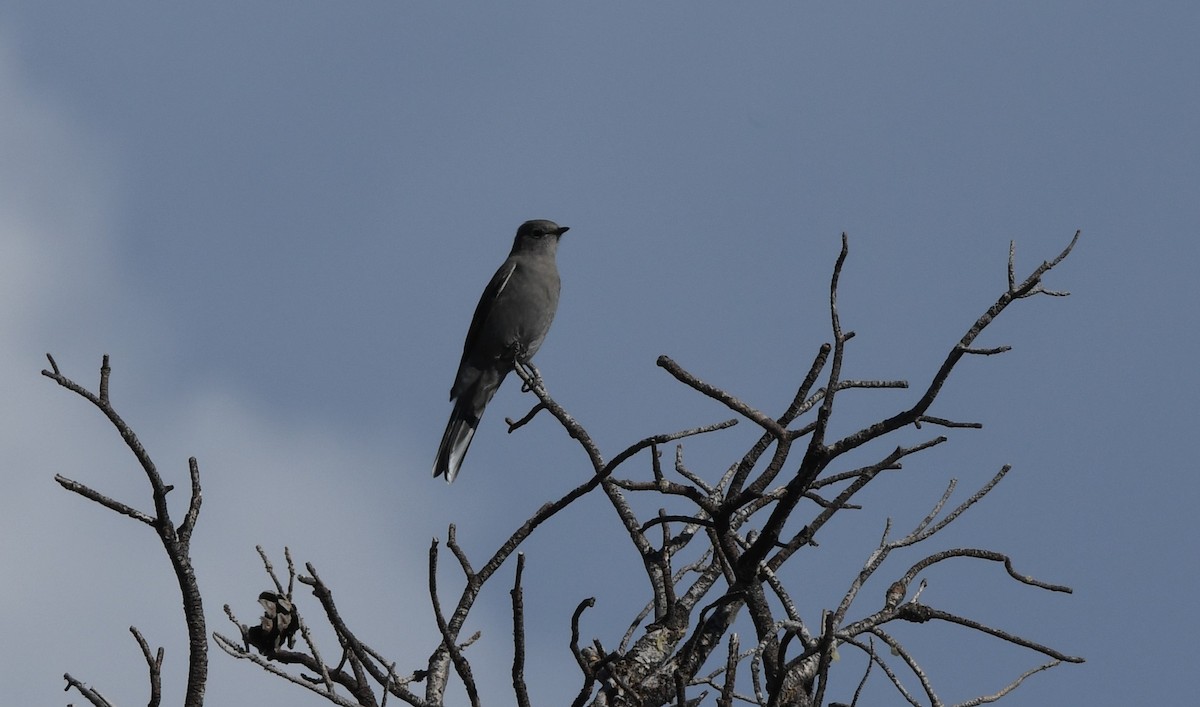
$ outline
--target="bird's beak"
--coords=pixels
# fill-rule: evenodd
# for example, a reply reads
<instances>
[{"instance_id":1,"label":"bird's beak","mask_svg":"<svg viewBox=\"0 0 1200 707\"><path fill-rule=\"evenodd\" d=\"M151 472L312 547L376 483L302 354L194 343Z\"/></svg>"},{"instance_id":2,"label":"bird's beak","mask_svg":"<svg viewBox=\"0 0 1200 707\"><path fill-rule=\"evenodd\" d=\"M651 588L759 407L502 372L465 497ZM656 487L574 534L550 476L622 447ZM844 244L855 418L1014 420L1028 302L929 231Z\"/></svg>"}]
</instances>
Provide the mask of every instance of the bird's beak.
<instances>
[{"instance_id":1,"label":"bird's beak","mask_svg":"<svg viewBox=\"0 0 1200 707\"><path fill-rule=\"evenodd\" d=\"M561 226L555 232L556 237L562 238L560 237L569 230L569 227Z\"/></svg>"}]
</instances>

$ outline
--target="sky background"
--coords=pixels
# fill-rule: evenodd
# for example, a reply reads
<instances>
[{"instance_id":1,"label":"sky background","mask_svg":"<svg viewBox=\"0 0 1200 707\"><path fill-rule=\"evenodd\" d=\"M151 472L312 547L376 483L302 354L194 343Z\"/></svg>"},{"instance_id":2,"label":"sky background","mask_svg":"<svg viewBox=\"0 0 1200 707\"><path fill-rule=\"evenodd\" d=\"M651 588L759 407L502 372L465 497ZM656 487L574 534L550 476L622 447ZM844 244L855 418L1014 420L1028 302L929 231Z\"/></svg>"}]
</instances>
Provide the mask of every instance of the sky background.
<instances>
[{"instance_id":1,"label":"sky background","mask_svg":"<svg viewBox=\"0 0 1200 707\"><path fill-rule=\"evenodd\" d=\"M232 634L221 605L252 622L267 581L253 546L314 563L359 635L409 671L423 666L437 639L425 586L428 543L451 523L476 563L539 505L587 478L586 458L546 416L510 437L501 422L531 406L511 380L494 400L454 486L429 478L450 405L446 399L475 301L524 219L549 218L571 227L558 252L564 288L557 321L537 360L551 393L589 429L609 457L641 437L726 419L727 410L683 388L653 364L660 353L772 415L782 411L828 330L827 282L844 230L851 241L839 302L844 325L858 333L846 354L845 377L909 379L914 390L845 394L833 426L842 432L910 405L953 344L1003 290L1010 239L1021 276L1084 231L1076 251L1047 281L1073 295L1015 304L978 344L1014 346L1008 355L963 361L931 413L985 423L879 479L795 564L791 587L809 622L836 604L890 517L906 532L955 477L960 501L1008 462L1010 477L927 548L986 547L1010 554L1018 570L1077 590L1056 596L1009 581L998 567L947 563L931 572L923 600L1089 659L1032 677L1005 704L1175 704L1194 668L1197 468L1191 440L1197 422L1200 228L1200 6L1190 2L767 3L753 8L711 3L75 3L13 0L0 10L0 572L0 686L11 705L81 703L61 688L67 671L124 705L146 700L145 666L128 626L166 648L164 704L180 703L187 650L175 581L153 532L57 487L56 472L148 510L146 479L100 413L38 374L51 351L66 374L94 390L102 353L112 355L112 398L176 491L179 518L189 455L199 457L205 500L192 550L211 630ZM535 704L566 704L581 682L567 648L570 610L585 596L601 597L583 632L613 647L647 596L640 568L610 509L597 498L552 521L526 546L531 690ZM949 702L995 691L1041 658L949 627L897 628ZM509 565L481 599L466 628L485 632L470 654L489 704L510 704ZM316 705L324 702L212 647L209 704ZM714 479L756 436L747 424L684 447L693 471ZM861 653L844 648L829 698L848 702L864 665ZM879 591L925 553L915 548L884 567ZM900 700L874 672L871 704ZM441 584L457 592L459 577L447 560ZM870 454L925 437L910 430ZM626 474L649 475L644 453Z\"/></svg>"}]
</instances>

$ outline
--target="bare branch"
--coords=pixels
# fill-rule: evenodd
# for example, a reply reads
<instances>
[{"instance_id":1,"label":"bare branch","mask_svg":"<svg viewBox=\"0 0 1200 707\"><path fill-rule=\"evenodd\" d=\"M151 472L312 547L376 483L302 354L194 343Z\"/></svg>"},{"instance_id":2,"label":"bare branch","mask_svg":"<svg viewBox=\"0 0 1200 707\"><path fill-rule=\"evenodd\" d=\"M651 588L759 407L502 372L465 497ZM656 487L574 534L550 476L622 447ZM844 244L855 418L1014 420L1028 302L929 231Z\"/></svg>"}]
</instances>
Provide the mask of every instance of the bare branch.
<instances>
[{"instance_id":1,"label":"bare branch","mask_svg":"<svg viewBox=\"0 0 1200 707\"><path fill-rule=\"evenodd\" d=\"M560 423L568 433L571 438L578 441L589 459L594 470L598 472L605 467L604 461L597 445L588 433L580 424L549 396L540 377L535 378L532 374L521 366L516 366L515 371L522 380L527 389L536 395L544 409L550 412Z\"/></svg>"},{"instance_id":2,"label":"bare branch","mask_svg":"<svg viewBox=\"0 0 1200 707\"><path fill-rule=\"evenodd\" d=\"M915 427L921 430L921 423L928 423L950 428L959 428L982 429L983 425L981 423L969 422L958 422L938 417L922 415L914 422Z\"/></svg>"},{"instance_id":3,"label":"bare branch","mask_svg":"<svg viewBox=\"0 0 1200 707\"><path fill-rule=\"evenodd\" d=\"M920 702L911 695L900 681L897 675L876 651L872 642L866 644L854 638L842 637L845 644L854 646L865 652L869 656L871 663L878 665L901 695L912 707L922 707Z\"/></svg>"},{"instance_id":4,"label":"bare branch","mask_svg":"<svg viewBox=\"0 0 1200 707\"><path fill-rule=\"evenodd\" d=\"M706 483L703 479L689 471L683 463L683 444L676 445L674 470L696 487L700 489L709 496L714 496L717 492L716 488Z\"/></svg>"},{"instance_id":5,"label":"bare branch","mask_svg":"<svg viewBox=\"0 0 1200 707\"><path fill-rule=\"evenodd\" d=\"M786 431L778 422L724 391L700 380L685 370L668 356L662 355L657 358L657 365L665 370L678 380L701 393L721 403L762 427L774 437L779 438L786 435Z\"/></svg>"},{"instance_id":6,"label":"bare branch","mask_svg":"<svg viewBox=\"0 0 1200 707\"><path fill-rule=\"evenodd\" d=\"M1034 294L1041 283L1041 278L1070 254L1081 233L1077 231L1070 243L1055 259L1043 263L1024 281L1018 285L1010 286L983 315L979 317L969 330L951 350L920 399L909 409L869 426L842 439L830 446L830 455L835 456L912 423L926 413L960 359L971 349L971 345L983 330L1013 301ZM1014 280L1010 256L1010 281Z\"/></svg>"},{"instance_id":7,"label":"bare branch","mask_svg":"<svg viewBox=\"0 0 1200 707\"><path fill-rule=\"evenodd\" d=\"M1039 672L1053 668L1059 665L1061 661L1055 660L1031 669L1025 672L1008 685L997 692L990 695L981 696L967 701L956 704L955 707L975 707L978 705L990 703L997 701L1017 688L1029 677Z\"/></svg>"},{"instance_id":8,"label":"bare branch","mask_svg":"<svg viewBox=\"0 0 1200 707\"><path fill-rule=\"evenodd\" d=\"M1011 350L1011 346L1003 346L988 348L978 348L963 346L958 347L958 351L964 354L987 356L995 355L1007 352Z\"/></svg>"},{"instance_id":9,"label":"bare branch","mask_svg":"<svg viewBox=\"0 0 1200 707\"><path fill-rule=\"evenodd\" d=\"M674 515L663 514L647 521L640 527L640 531L644 532L649 529L656 526L665 525L672 522L680 522L709 528L714 527L713 521L707 519L690 516Z\"/></svg>"},{"instance_id":10,"label":"bare branch","mask_svg":"<svg viewBox=\"0 0 1200 707\"><path fill-rule=\"evenodd\" d=\"M183 707L202 707L207 677L207 633L201 597L190 558L190 538L200 510L201 498L198 466L191 460L192 494L184 523L177 528L171 519L166 496L173 487L166 485L151 458L132 429L117 412L110 402L109 383L111 372L108 354L102 357L98 394L94 394L64 375L51 355L46 354L52 369L41 371L43 375L87 400L103 413L119 434L142 468L150 484L155 516L143 513L126 504L113 500L84 485L56 475L56 481L65 488L117 512L147 524L155 529L172 565L181 594L189 647L188 676Z\"/></svg>"},{"instance_id":11,"label":"bare branch","mask_svg":"<svg viewBox=\"0 0 1200 707\"><path fill-rule=\"evenodd\" d=\"M1010 285L1009 290L1015 297L1021 298L1040 293L1055 296L1065 296L1070 293L1059 291L1047 291L1042 288L1042 276L1062 262L1072 251L1079 239L1081 231L1077 230L1069 244L1052 260L1043 262L1025 281L1014 287ZM1015 247L1010 245L1010 263Z\"/></svg>"},{"instance_id":12,"label":"bare branch","mask_svg":"<svg viewBox=\"0 0 1200 707\"><path fill-rule=\"evenodd\" d=\"M1010 240L1008 259L1007 275L1008 289L1009 293L1015 289L1015 240Z\"/></svg>"},{"instance_id":13,"label":"bare branch","mask_svg":"<svg viewBox=\"0 0 1200 707\"><path fill-rule=\"evenodd\" d=\"M672 441L728 428L737 424L737 419L730 419L724 421L673 433L661 434L646 438L635 443L616 455L612 460L605 465L605 469L614 469L630 457L645 448L666 443Z\"/></svg>"},{"instance_id":14,"label":"bare branch","mask_svg":"<svg viewBox=\"0 0 1200 707\"><path fill-rule=\"evenodd\" d=\"M835 263L829 289L830 293L829 310L834 341L832 357L826 387L826 393L818 412L818 417L809 451L814 451L824 445L824 435L832 410L834 398L839 385L845 344L849 337L843 333L837 308L837 294L841 273L848 255L848 235L843 232L841 250Z\"/></svg>"},{"instance_id":15,"label":"bare branch","mask_svg":"<svg viewBox=\"0 0 1200 707\"><path fill-rule=\"evenodd\" d=\"M1086 659L1068 655L1054 649L1013 634L986 625L980 622L920 604L908 603L901 606L898 611L898 618L911 622L922 623L932 619L936 619L956 624L982 632L1000 639L1035 651L1064 662L1083 663Z\"/></svg>"},{"instance_id":16,"label":"bare branch","mask_svg":"<svg viewBox=\"0 0 1200 707\"><path fill-rule=\"evenodd\" d=\"M480 699L470 666L457 643L457 635L451 631L441 607L437 589L437 576L438 542L434 537L429 552L429 591L435 618L443 639L441 647L448 652L458 674L463 681L472 707L479 707Z\"/></svg>"},{"instance_id":17,"label":"bare branch","mask_svg":"<svg viewBox=\"0 0 1200 707\"><path fill-rule=\"evenodd\" d=\"M849 389L906 389L910 386L907 381L899 380L843 380L838 383L837 388L838 391Z\"/></svg>"},{"instance_id":18,"label":"bare branch","mask_svg":"<svg viewBox=\"0 0 1200 707\"><path fill-rule=\"evenodd\" d=\"M219 633L213 633L214 641L219 648L227 654L237 659L248 660L268 672L314 693L341 707L359 707L360 703L353 702L329 689L324 689L324 683L310 681L291 674L266 658L243 648L229 638ZM304 664L308 667L303 655L285 652L275 657L285 663L294 662ZM352 683L353 677L343 674L345 683ZM345 684L340 679L339 684Z\"/></svg>"},{"instance_id":19,"label":"bare branch","mask_svg":"<svg viewBox=\"0 0 1200 707\"><path fill-rule=\"evenodd\" d=\"M338 611L330 589L322 580L311 563L306 563L307 576L298 576L300 583L310 586L345 651L353 656L378 684L391 686L388 691L414 706L427 705L430 701L422 700L405 689L402 684L391 680L392 670L379 667L390 663L382 659L377 652L362 643L348 627ZM338 670L330 670L320 657L315 644L310 638L305 621L300 621L300 627L313 656L296 653L278 652L275 657L279 661L300 663L322 676L322 680L327 683L331 680L344 686L360 697L360 702L369 700L369 686L361 683L358 679ZM378 661L378 665L371 661Z\"/></svg>"},{"instance_id":20,"label":"bare branch","mask_svg":"<svg viewBox=\"0 0 1200 707\"><path fill-rule=\"evenodd\" d=\"M726 663L724 681L719 698L717 702L717 707L732 707L735 691L736 672L739 659L739 639L737 633L732 633L729 638L728 643L729 648Z\"/></svg>"},{"instance_id":21,"label":"bare branch","mask_svg":"<svg viewBox=\"0 0 1200 707\"><path fill-rule=\"evenodd\" d=\"M59 475L55 475L55 481L67 490L76 493L116 512L127 516L153 527L156 523L155 519L148 515L123 503L110 498L98 492L83 484Z\"/></svg>"},{"instance_id":22,"label":"bare branch","mask_svg":"<svg viewBox=\"0 0 1200 707\"><path fill-rule=\"evenodd\" d=\"M907 571L901 580L907 585L922 571L932 565L947 559L959 557L965 557L1003 563L1006 571L1014 579L1024 584L1055 592L1072 593L1072 589L1066 586L1047 583L1016 572L1008 556L998 552L971 548L959 548L939 552L929 556L915 564Z\"/></svg>"},{"instance_id":23,"label":"bare branch","mask_svg":"<svg viewBox=\"0 0 1200 707\"><path fill-rule=\"evenodd\" d=\"M264 565L264 568L268 575L274 583L277 593L281 594L285 593L281 582L275 572L272 564L264 549L261 545L256 545L256 549ZM291 597L290 586L286 595Z\"/></svg>"},{"instance_id":24,"label":"bare branch","mask_svg":"<svg viewBox=\"0 0 1200 707\"><path fill-rule=\"evenodd\" d=\"M925 691L932 707L940 707L944 704L937 695L928 677L924 671L903 645L881 629L874 628L869 631L888 645L892 653L899 656L918 680ZM919 703L915 701L896 679L893 679L893 683L908 699L910 703L919 707Z\"/></svg>"},{"instance_id":25,"label":"bare branch","mask_svg":"<svg viewBox=\"0 0 1200 707\"><path fill-rule=\"evenodd\" d=\"M897 542L896 547L911 545L935 534L951 523L969 508L980 500L996 486L1007 474L1011 469L1011 465L1006 464L982 487L934 526L926 530L927 526L941 509L954 487L955 480L951 479L951 484L943 498L931 512L908 537Z\"/></svg>"},{"instance_id":26,"label":"bare branch","mask_svg":"<svg viewBox=\"0 0 1200 707\"><path fill-rule=\"evenodd\" d=\"M191 488L188 508L183 521L180 525L179 532L180 541L185 544L190 543L192 533L199 515L202 499L198 462L195 457L190 457L188 461L189 465L189 473Z\"/></svg>"},{"instance_id":27,"label":"bare branch","mask_svg":"<svg viewBox=\"0 0 1200 707\"><path fill-rule=\"evenodd\" d=\"M832 613L827 613L825 617L822 635L818 648L820 658L817 673L818 685L813 701L817 705L823 704L824 696L828 681L828 673L835 644L834 635L834 617Z\"/></svg>"},{"instance_id":28,"label":"bare branch","mask_svg":"<svg viewBox=\"0 0 1200 707\"><path fill-rule=\"evenodd\" d=\"M820 348L788 408L777 420L779 426L786 427L800 415L809 410L813 402L805 402L828 358L831 348L830 344L823 344ZM740 461L729 485L728 495L736 496L740 493L745 482L753 468L775 437L765 432ZM758 493L769 484L779 469L775 467L753 493Z\"/></svg>"},{"instance_id":29,"label":"bare branch","mask_svg":"<svg viewBox=\"0 0 1200 707\"><path fill-rule=\"evenodd\" d=\"M447 545L459 562L465 576L469 582L475 577L475 573L468 558L465 553L457 542L456 531L456 525L452 523L448 526Z\"/></svg>"},{"instance_id":30,"label":"bare branch","mask_svg":"<svg viewBox=\"0 0 1200 707\"><path fill-rule=\"evenodd\" d=\"M537 402L527 414L515 421L509 417L504 418L505 422L508 426L508 433L512 433L527 424L541 411L547 409L543 403Z\"/></svg>"},{"instance_id":31,"label":"bare branch","mask_svg":"<svg viewBox=\"0 0 1200 707\"><path fill-rule=\"evenodd\" d=\"M572 615L571 622L571 635L570 648L581 670L587 677L591 678L591 665L585 658L579 647L580 632L579 625L580 618L585 610L595 605L595 597L589 597L578 604Z\"/></svg>"},{"instance_id":32,"label":"bare branch","mask_svg":"<svg viewBox=\"0 0 1200 707\"><path fill-rule=\"evenodd\" d=\"M161 700L161 671L164 658L164 648L158 647L156 654L152 654L149 644L135 626L131 626L130 631L138 642L148 667L151 692L147 707L159 707Z\"/></svg>"},{"instance_id":33,"label":"bare branch","mask_svg":"<svg viewBox=\"0 0 1200 707\"><path fill-rule=\"evenodd\" d=\"M638 530L640 524L634 512L622 495L619 488L609 478L616 467L606 463L598 447L584 428L555 401L550 396L541 379L533 377L521 367L517 366L516 371L523 381L567 431L569 435L580 443L591 463L595 476L579 488L581 494L591 490L597 484L602 488L625 528L632 543L643 556L652 551L649 543ZM568 503L578 496L573 496ZM513 549L509 548L505 555Z\"/></svg>"},{"instance_id":34,"label":"bare branch","mask_svg":"<svg viewBox=\"0 0 1200 707\"><path fill-rule=\"evenodd\" d=\"M856 706L874 665L873 656L868 656L868 660L864 672L863 676L857 686L851 702L851 707L855 707ZM870 651L873 655L873 646Z\"/></svg>"},{"instance_id":35,"label":"bare branch","mask_svg":"<svg viewBox=\"0 0 1200 707\"><path fill-rule=\"evenodd\" d=\"M850 499L877 475L885 470L896 468L897 462L905 457L919 452L947 441L946 437L941 436L912 447L899 447L878 463L856 472L856 479L840 493L817 517L798 533L766 564L769 569L776 570L799 548L809 543L816 534L840 509L844 508Z\"/></svg>"},{"instance_id":36,"label":"bare branch","mask_svg":"<svg viewBox=\"0 0 1200 707\"><path fill-rule=\"evenodd\" d=\"M519 707L530 707L530 701L524 675L525 653L524 613L523 594L521 587L521 578L524 567L524 553L518 553L514 586L511 592L513 612L514 630L514 656L512 672L513 685Z\"/></svg>"},{"instance_id":37,"label":"bare branch","mask_svg":"<svg viewBox=\"0 0 1200 707\"><path fill-rule=\"evenodd\" d=\"M88 687L68 673L63 675L68 685L64 690L64 692L74 688L95 707L113 707L113 705L97 691Z\"/></svg>"}]
</instances>

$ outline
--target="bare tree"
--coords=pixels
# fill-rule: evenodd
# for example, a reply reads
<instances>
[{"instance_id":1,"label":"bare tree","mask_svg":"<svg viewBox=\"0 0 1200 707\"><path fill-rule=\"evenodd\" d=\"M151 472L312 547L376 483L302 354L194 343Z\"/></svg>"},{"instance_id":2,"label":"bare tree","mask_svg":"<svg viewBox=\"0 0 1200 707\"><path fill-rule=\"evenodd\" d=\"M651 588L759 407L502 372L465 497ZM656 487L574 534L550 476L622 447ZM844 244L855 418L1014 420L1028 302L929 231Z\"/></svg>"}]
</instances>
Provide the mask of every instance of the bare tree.
<instances>
[{"instance_id":1,"label":"bare tree","mask_svg":"<svg viewBox=\"0 0 1200 707\"><path fill-rule=\"evenodd\" d=\"M524 418L507 421L511 433L542 412L550 413L578 445L589 467L578 486L543 505L478 566L466 555L451 524L445 543L466 583L451 605L438 586L442 545L436 538L429 548L429 597L439 632L427 662L407 673L368 644L342 619L330 588L310 563L299 573L288 550L286 583L262 548L258 549L274 589L258 595L265 613L256 625L242 625L228 605L224 608L239 635L213 634L218 648L341 705L380 706L397 699L412 706L443 705L452 676L458 676L472 705L483 704L468 653L480 635L462 636L466 621L483 589L514 554L512 687L518 706L531 705L526 679L522 543L546 522L589 493L601 493L612 508L649 581L650 598L616 645L583 641L580 623L595 598L582 598L571 619L570 647L580 671L581 687L572 705L699 705L711 695L718 707L742 703L765 707L833 705L826 698L835 651L852 648L864 654L867 668L850 703L854 703L875 666L910 705L945 705L917 657L891 633L895 624L940 621L1032 651L1046 660L1014 678L999 691L958 703L965 707L998 701L1036 672L1083 659L921 601L925 569L957 557L999 564L1014 582L1053 592L1072 591L1019 573L1008 556L988 549L959 548L934 552L886 578L893 579L883 597L867 600L861 591L895 550L925 543L981 499L1010 471L1005 465L971 495L947 511L956 484L953 480L910 531L896 538L889 519L879 541L837 605L825 608L817 625L805 622L780 572L784 566L808 546L836 514L853 508L856 495L880 474L899 470L906 459L948 440L937 434L911 446L898 445L868 465L846 468L845 455L905 428L979 428L980 424L935 417L929 412L953 369L966 356L997 356L1009 347L980 348L973 345L982 331L1012 303L1036 295L1065 296L1044 286L1042 278L1069 255L1078 239L1078 232L1063 251L1018 282L1010 246L1007 287L949 351L915 403L841 438L830 435L829 422L839 393L848 389L909 388L906 381L844 378L843 355L855 333L842 327L837 308L838 283L849 251L845 236L831 277L829 307L832 341L819 347L789 406L777 416L753 408L726 391L703 381L664 355L657 364L682 384L726 406L736 417L692 429L646 437L606 458L587 430L552 398L535 368L518 365L517 373L538 401ZM191 649L187 706L202 702L206 661L203 617L187 550L200 505L199 468L191 461L192 499L182 525L173 526L164 503L168 492L136 438L108 403L108 357L102 366L100 394L95 396L60 374L56 365L43 373L97 405L117 427L150 478L156 515L145 514L59 476L62 486L157 529L180 580ZM662 463L662 445L732 427L744 420L761 429L760 437L717 479L705 479L688 468L678 444L669 470ZM339 644L322 652L297 608L296 582L310 590L319 608L304 612L328 624ZM134 628L151 670L152 705L157 705L161 648L156 658ZM638 517L630 498L646 496L665 507L651 518ZM96 706L109 703L68 674L67 681ZM742 616L754 636L746 641L733 629ZM648 459L649 465L633 468L634 459Z\"/></svg>"},{"instance_id":2,"label":"bare tree","mask_svg":"<svg viewBox=\"0 0 1200 707\"><path fill-rule=\"evenodd\" d=\"M150 514L108 497L85 485L59 475L54 478L63 487L114 511L146 524L155 530L168 556L180 587L189 646L188 679L184 703L185 707L200 707L203 703L207 677L207 632L201 597L190 558L191 536L198 518L202 501L198 463L195 458L189 459L191 494L183 521L177 526L171 518L166 496L175 488L165 484L155 465L133 431L117 413L109 398L109 379L111 371L107 354L103 357L98 392L92 393L62 374L53 357L47 354L51 369L41 371L44 375L88 400L101 411L118 431L144 471L150 484L154 511ZM154 655L147 642L135 626L131 630L142 650L148 665L150 684L149 707L157 707L161 698L161 668L164 656L161 646ZM75 688L96 707L106 707L111 704L97 690L89 688L68 673L64 675L69 688Z\"/></svg>"}]
</instances>

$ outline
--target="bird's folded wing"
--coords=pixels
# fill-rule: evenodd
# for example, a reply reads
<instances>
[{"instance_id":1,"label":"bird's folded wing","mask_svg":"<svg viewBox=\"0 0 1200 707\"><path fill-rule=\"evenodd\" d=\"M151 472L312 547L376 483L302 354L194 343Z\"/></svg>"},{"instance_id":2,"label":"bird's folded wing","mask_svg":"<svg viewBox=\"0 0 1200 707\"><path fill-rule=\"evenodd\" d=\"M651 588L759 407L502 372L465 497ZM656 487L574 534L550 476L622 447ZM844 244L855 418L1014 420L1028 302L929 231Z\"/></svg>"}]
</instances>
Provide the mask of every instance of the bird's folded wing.
<instances>
[{"instance_id":1,"label":"bird's folded wing","mask_svg":"<svg viewBox=\"0 0 1200 707\"><path fill-rule=\"evenodd\" d=\"M474 348L479 334L489 316L496 301L510 280L517 267L517 263L510 260L505 262L496 272L482 294L476 309L465 340L463 354L460 364L460 369Z\"/></svg>"}]
</instances>

